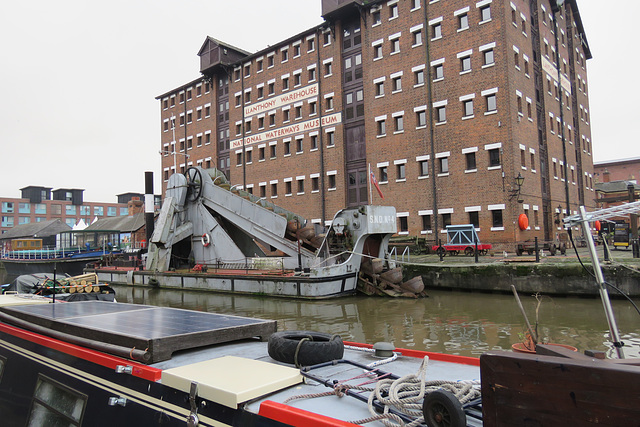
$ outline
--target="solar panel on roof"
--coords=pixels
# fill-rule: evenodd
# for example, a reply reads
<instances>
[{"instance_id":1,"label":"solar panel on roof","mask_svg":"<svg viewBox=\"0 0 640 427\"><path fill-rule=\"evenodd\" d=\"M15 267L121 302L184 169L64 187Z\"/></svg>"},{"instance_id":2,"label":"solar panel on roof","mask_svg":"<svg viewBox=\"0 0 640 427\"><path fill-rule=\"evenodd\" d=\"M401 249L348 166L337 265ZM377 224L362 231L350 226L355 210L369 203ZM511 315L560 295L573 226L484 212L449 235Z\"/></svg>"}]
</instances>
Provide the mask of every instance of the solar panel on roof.
<instances>
[{"instance_id":1,"label":"solar panel on roof","mask_svg":"<svg viewBox=\"0 0 640 427\"><path fill-rule=\"evenodd\" d=\"M276 321L265 320L172 308L98 301L84 301L33 306L17 306L0 308L3 312L16 318L56 331L62 332L86 339L132 349L146 349L150 356L147 363L154 363L172 358L171 354L176 351L256 337L266 338L276 330Z\"/></svg>"}]
</instances>

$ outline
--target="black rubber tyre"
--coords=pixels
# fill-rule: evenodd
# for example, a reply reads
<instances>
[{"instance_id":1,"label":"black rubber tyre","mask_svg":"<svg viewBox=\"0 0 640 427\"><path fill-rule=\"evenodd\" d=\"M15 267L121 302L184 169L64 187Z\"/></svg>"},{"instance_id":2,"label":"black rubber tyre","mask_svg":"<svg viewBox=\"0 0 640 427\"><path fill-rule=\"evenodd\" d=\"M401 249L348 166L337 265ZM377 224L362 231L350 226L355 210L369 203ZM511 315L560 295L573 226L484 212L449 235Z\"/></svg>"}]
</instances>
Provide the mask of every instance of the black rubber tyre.
<instances>
[{"instance_id":1,"label":"black rubber tyre","mask_svg":"<svg viewBox=\"0 0 640 427\"><path fill-rule=\"evenodd\" d=\"M271 335L268 342L268 352L271 358L278 361L299 366L309 366L340 359L344 356L344 345L340 336L323 333L307 331L285 331L283 332L277 332Z\"/></svg>"},{"instance_id":2,"label":"black rubber tyre","mask_svg":"<svg viewBox=\"0 0 640 427\"><path fill-rule=\"evenodd\" d=\"M426 424L430 427L466 427L466 417L461 402L451 393L444 390L436 390L426 394L423 404L423 413Z\"/></svg>"},{"instance_id":3,"label":"black rubber tyre","mask_svg":"<svg viewBox=\"0 0 640 427\"><path fill-rule=\"evenodd\" d=\"M474 256L474 248L468 247L467 246L464 250L465 257L466 256Z\"/></svg>"}]
</instances>

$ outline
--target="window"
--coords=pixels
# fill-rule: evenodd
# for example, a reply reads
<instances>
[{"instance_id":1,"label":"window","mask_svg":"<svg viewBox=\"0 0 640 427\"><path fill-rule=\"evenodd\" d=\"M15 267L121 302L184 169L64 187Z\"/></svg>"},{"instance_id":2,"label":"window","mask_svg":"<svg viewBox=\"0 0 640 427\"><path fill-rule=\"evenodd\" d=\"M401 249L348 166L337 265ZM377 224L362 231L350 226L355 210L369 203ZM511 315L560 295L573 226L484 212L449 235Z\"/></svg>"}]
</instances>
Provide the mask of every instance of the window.
<instances>
[{"instance_id":1,"label":"window","mask_svg":"<svg viewBox=\"0 0 640 427\"><path fill-rule=\"evenodd\" d=\"M297 194L304 194L305 190L304 181L304 177L300 178L299 176L297 179Z\"/></svg>"},{"instance_id":2,"label":"window","mask_svg":"<svg viewBox=\"0 0 640 427\"><path fill-rule=\"evenodd\" d=\"M312 116L316 114L317 114L317 102L315 101L310 101L308 105L309 105L309 115Z\"/></svg>"},{"instance_id":3,"label":"window","mask_svg":"<svg viewBox=\"0 0 640 427\"><path fill-rule=\"evenodd\" d=\"M278 194L277 182L272 182L271 185L271 197L273 198L277 198Z\"/></svg>"},{"instance_id":4,"label":"window","mask_svg":"<svg viewBox=\"0 0 640 427\"><path fill-rule=\"evenodd\" d=\"M266 149L266 147L262 146L261 148L260 146L258 150L259 154L259 161L264 161L266 158L266 153L265 155Z\"/></svg>"},{"instance_id":5,"label":"window","mask_svg":"<svg viewBox=\"0 0 640 427\"><path fill-rule=\"evenodd\" d=\"M500 149L498 148L494 148L496 149L492 149L488 150L489 156L489 167L495 167L500 166Z\"/></svg>"},{"instance_id":6,"label":"window","mask_svg":"<svg viewBox=\"0 0 640 427\"><path fill-rule=\"evenodd\" d=\"M460 73L465 73L471 71L471 56L464 56L460 58Z\"/></svg>"},{"instance_id":7,"label":"window","mask_svg":"<svg viewBox=\"0 0 640 427\"><path fill-rule=\"evenodd\" d=\"M309 68L308 71L308 81L311 82L315 81L316 79L316 69L314 65L313 67Z\"/></svg>"},{"instance_id":8,"label":"window","mask_svg":"<svg viewBox=\"0 0 640 427\"><path fill-rule=\"evenodd\" d=\"M58 382L41 375L37 379L28 425L62 425L79 426L82 420L87 400L87 396L80 393Z\"/></svg>"},{"instance_id":9,"label":"window","mask_svg":"<svg viewBox=\"0 0 640 427\"><path fill-rule=\"evenodd\" d=\"M431 219L431 215L427 214L423 214L425 215L421 215L422 223L422 231L430 231L432 230Z\"/></svg>"},{"instance_id":10,"label":"window","mask_svg":"<svg viewBox=\"0 0 640 427\"><path fill-rule=\"evenodd\" d=\"M412 47L414 47L422 45L422 28L412 31Z\"/></svg>"},{"instance_id":11,"label":"window","mask_svg":"<svg viewBox=\"0 0 640 427\"><path fill-rule=\"evenodd\" d=\"M449 172L448 157L441 157L438 159L439 167L439 173L442 174L448 174Z\"/></svg>"},{"instance_id":12,"label":"window","mask_svg":"<svg viewBox=\"0 0 640 427\"><path fill-rule=\"evenodd\" d=\"M284 151L284 155L286 156L291 154L291 151L290 140L285 140L284 142L283 140Z\"/></svg>"},{"instance_id":13,"label":"window","mask_svg":"<svg viewBox=\"0 0 640 427\"><path fill-rule=\"evenodd\" d=\"M434 76L434 81L438 80L443 79L444 75L443 74L444 69L443 64L437 64L433 66Z\"/></svg>"},{"instance_id":14,"label":"window","mask_svg":"<svg viewBox=\"0 0 640 427\"><path fill-rule=\"evenodd\" d=\"M272 144L270 144L270 158L272 159L276 158L276 154L277 152L276 147L278 146L274 143Z\"/></svg>"},{"instance_id":15,"label":"window","mask_svg":"<svg viewBox=\"0 0 640 427\"><path fill-rule=\"evenodd\" d=\"M260 183L259 187L259 197L262 198L266 198L266 183Z\"/></svg>"},{"instance_id":16,"label":"window","mask_svg":"<svg viewBox=\"0 0 640 427\"><path fill-rule=\"evenodd\" d=\"M429 175L429 164L428 160L420 160L419 163L419 176L422 177L428 177Z\"/></svg>"},{"instance_id":17,"label":"window","mask_svg":"<svg viewBox=\"0 0 640 427\"><path fill-rule=\"evenodd\" d=\"M335 190L336 188L336 175L334 174L330 174L332 175L328 175L328 190Z\"/></svg>"},{"instance_id":18,"label":"window","mask_svg":"<svg viewBox=\"0 0 640 427\"><path fill-rule=\"evenodd\" d=\"M466 164L466 171L472 171L477 169L476 164L476 153L474 152L470 152L465 154Z\"/></svg>"},{"instance_id":19,"label":"window","mask_svg":"<svg viewBox=\"0 0 640 427\"><path fill-rule=\"evenodd\" d=\"M335 144L335 132L333 131L328 131L326 135L327 137L327 146L329 147L333 147Z\"/></svg>"},{"instance_id":20,"label":"window","mask_svg":"<svg viewBox=\"0 0 640 427\"><path fill-rule=\"evenodd\" d=\"M469 212L468 213L469 219L469 223L473 225L475 228L479 228L479 212L477 211L471 211Z\"/></svg>"},{"instance_id":21,"label":"window","mask_svg":"<svg viewBox=\"0 0 640 427\"><path fill-rule=\"evenodd\" d=\"M283 62L283 63L288 61L288 48L287 50L286 48L281 50L281 62Z\"/></svg>"},{"instance_id":22,"label":"window","mask_svg":"<svg viewBox=\"0 0 640 427\"><path fill-rule=\"evenodd\" d=\"M480 8L480 19L481 23L491 20L491 12L490 5L486 5L481 7Z\"/></svg>"},{"instance_id":23,"label":"window","mask_svg":"<svg viewBox=\"0 0 640 427\"><path fill-rule=\"evenodd\" d=\"M430 39L434 40L438 39L442 37L442 27L440 22L439 22L432 25L431 26L432 38Z\"/></svg>"},{"instance_id":24,"label":"window","mask_svg":"<svg viewBox=\"0 0 640 427\"><path fill-rule=\"evenodd\" d=\"M503 221L502 210L500 209L495 209L491 211L492 215L492 231L498 231L503 228Z\"/></svg>"},{"instance_id":25,"label":"window","mask_svg":"<svg viewBox=\"0 0 640 427\"><path fill-rule=\"evenodd\" d=\"M405 180L406 178L406 165L403 163L396 165L396 180Z\"/></svg>"},{"instance_id":26,"label":"window","mask_svg":"<svg viewBox=\"0 0 640 427\"><path fill-rule=\"evenodd\" d=\"M446 121L446 107L444 106L439 106L435 108L436 112L436 123L445 123Z\"/></svg>"},{"instance_id":27,"label":"window","mask_svg":"<svg viewBox=\"0 0 640 427\"><path fill-rule=\"evenodd\" d=\"M458 29L459 31L464 30L469 28L469 24L467 12L462 14L458 15Z\"/></svg>"},{"instance_id":28,"label":"window","mask_svg":"<svg viewBox=\"0 0 640 427\"><path fill-rule=\"evenodd\" d=\"M488 49L484 51L483 52L483 66L487 66L492 65L495 63L494 56L494 50L492 49Z\"/></svg>"},{"instance_id":29,"label":"window","mask_svg":"<svg viewBox=\"0 0 640 427\"><path fill-rule=\"evenodd\" d=\"M486 112L488 113L497 111L497 106L496 95L494 94L490 94L485 97L486 99Z\"/></svg>"},{"instance_id":30,"label":"window","mask_svg":"<svg viewBox=\"0 0 640 427\"><path fill-rule=\"evenodd\" d=\"M327 31L323 33L323 43L325 46L331 44L331 32L329 31Z\"/></svg>"},{"instance_id":31,"label":"window","mask_svg":"<svg viewBox=\"0 0 640 427\"><path fill-rule=\"evenodd\" d=\"M332 62L327 62L325 63L324 64L324 76L327 77L331 75L332 75Z\"/></svg>"},{"instance_id":32,"label":"window","mask_svg":"<svg viewBox=\"0 0 640 427\"><path fill-rule=\"evenodd\" d=\"M394 116L394 132L399 133L397 132L402 132L404 131L404 127L403 116L401 115L396 115L398 116Z\"/></svg>"},{"instance_id":33,"label":"window","mask_svg":"<svg viewBox=\"0 0 640 427\"><path fill-rule=\"evenodd\" d=\"M292 183L290 179L285 181L285 196L291 196L292 194Z\"/></svg>"},{"instance_id":34,"label":"window","mask_svg":"<svg viewBox=\"0 0 640 427\"><path fill-rule=\"evenodd\" d=\"M289 77L283 77L282 80L282 90L285 91L289 89Z\"/></svg>"},{"instance_id":35,"label":"window","mask_svg":"<svg viewBox=\"0 0 640 427\"><path fill-rule=\"evenodd\" d=\"M385 136L386 134L386 120L382 119L377 121L377 136Z\"/></svg>"},{"instance_id":36,"label":"window","mask_svg":"<svg viewBox=\"0 0 640 427\"><path fill-rule=\"evenodd\" d=\"M400 52L400 42L399 38L395 38L397 39L390 40L390 53L391 55L396 54Z\"/></svg>"},{"instance_id":37,"label":"window","mask_svg":"<svg viewBox=\"0 0 640 427\"><path fill-rule=\"evenodd\" d=\"M297 140L296 138L296 153L299 154L303 152L303 140L302 138L298 138Z\"/></svg>"},{"instance_id":38,"label":"window","mask_svg":"<svg viewBox=\"0 0 640 427\"><path fill-rule=\"evenodd\" d=\"M424 70L421 69L414 72L414 85L416 86L423 85L424 83Z\"/></svg>"},{"instance_id":39,"label":"window","mask_svg":"<svg viewBox=\"0 0 640 427\"><path fill-rule=\"evenodd\" d=\"M374 51L373 58L374 60L381 59L383 55L382 48L382 44L378 44L378 45L373 46Z\"/></svg>"},{"instance_id":40,"label":"window","mask_svg":"<svg viewBox=\"0 0 640 427\"><path fill-rule=\"evenodd\" d=\"M375 97L384 96L384 81L380 81L375 83Z\"/></svg>"},{"instance_id":41,"label":"window","mask_svg":"<svg viewBox=\"0 0 640 427\"><path fill-rule=\"evenodd\" d=\"M399 16L398 13L398 4L396 3L389 5L389 12L390 16L389 20L391 20L396 18Z\"/></svg>"},{"instance_id":42,"label":"window","mask_svg":"<svg viewBox=\"0 0 640 427\"><path fill-rule=\"evenodd\" d=\"M388 182L388 177L387 166L382 166L380 167L379 168L379 179L378 179L380 183L384 183Z\"/></svg>"},{"instance_id":43,"label":"window","mask_svg":"<svg viewBox=\"0 0 640 427\"><path fill-rule=\"evenodd\" d=\"M275 126L275 113L270 113L269 116L269 126L271 127Z\"/></svg>"},{"instance_id":44,"label":"window","mask_svg":"<svg viewBox=\"0 0 640 427\"><path fill-rule=\"evenodd\" d=\"M299 119L302 118L302 105L296 105L294 108L295 119Z\"/></svg>"},{"instance_id":45,"label":"window","mask_svg":"<svg viewBox=\"0 0 640 427\"><path fill-rule=\"evenodd\" d=\"M74 205L66 205L65 208L65 214L67 215L71 215L75 216L76 214L76 206ZM115 215L116 214L112 215L115 216Z\"/></svg>"},{"instance_id":46,"label":"window","mask_svg":"<svg viewBox=\"0 0 640 427\"><path fill-rule=\"evenodd\" d=\"M319 181L319 177L317 176L313 176L311 177L312 187L312 192L319 192L319 186L320 188Z\"/></svg>"},{"instance_id":47,"label":"window","mask_svg":"<svg viewBox=\"0 0 640 427\"><path fill-rule=\"evenodd\" d=\"M441 215L442 219L442 227L443 229L447 227L445 226L451 225L451 213L444 213Z\"/></svg>"},{"instance_id":48,"label":"window","mask_svg":"<svg viewBox=\"0 0 640 427\"><path fill-rule=\"evenodd\" d=\"M328 112L329 111L334 109L334 101L333 96L327 96L325 99L325 108Z\"/></svg>"},{"instance_id":49,"label":"window","mask_svg":"<svg viewBox=\"0 0 640 427\"><path fill-rule=\"evenodd\" d=\"M285 109L284 111L283 109L283 122L289 122L290 120L290 111L289 109Z\"/></svg>"},{"instance_id":50,"label":"window","mask_svg":"<svg viewBox=\"0 0 640 427\"><path fill-rule=\"evenodd\" d=\"M294 45L293 48L293 52L294 56L292 57L296 58L300 56L301 54L301 47L299 42L298 44Z\"/></svg>"},{"instance_id":51,"label":"window","mask_svg":"<svg viewBox=\"0 0 640 427\"><path fill-rule=\"evenodd\" d=\"M470 99L468 100L464 100L463 103L463 117L473 117L474 113L473 112L473 101L474 100Z\"/></svg>"},{"instance_id":52,"label":"window","mask_svg":"<svg viewBox=\"0 0 640 427\"><path fill-rule=\"evenodd\" d=\"M426 110L421 110L423 111L417 111L416 114L416 126L417 128L426 126Z\"/></svg>"},{"instance_id":53,"label":"window","mask_svg":"<svg viewBox=\"0 0 640 427\"><path fill-rule=\"evenodd\" d=\"M381 22L381 12L379 8L371 11L372 17L373 25L379 25Z\"/></svg>"},{"instance_id":54,"label":"window","mask_svg":"<svg viewBox=\"0 0 640 427\"><path fill-rule=\"evenodd\" d=\"M411 9L412 11L420 8L421 6L421 0L412 0L412 7Z\"/></svg>"},{"instance_id":55,"label":"window","mask_svg":"<svg viewBox=\"0 0 640 427\"><path fill-rule=\"evenodd\" d=\"M393 77L391 81L392 81L392 93L400 92L402 90L401 77L399 76L395 77Z\"/></svg>"},{"instance_id":56,"label":"window","mask_svg":"<svg viewBox=\"0 0 640 427\"><path fill-rule=\"evenodd\" d=\"M268 85L268 94L270 95L274 95L275 93L275 83L273 82L269 82Z\"/></svg>"},{"instance_id":57,"label":"window","mask_svg":"<svg viewBox=\"0 0 640 427\"><path fill-rule=\"evenodd\" d=\"M307 52L313 52L315 49L315 38L309 38L307 41Z\"/></svg>"},{"instance_id":58,"label":"window","mask_svg":"<svg viewBox=\"0 0 640 427\"><path fill-rule=\"evenodd\" d=\"M406 216L398 216L399 226L399 232L402 233L408 233L408 217Z\"/></svg>"},{"instance_id":59,"label":"window","mask_svg":"<svg viewBox=\"0 0 640 427\"><path fill-rule=\"evenodd\" d=\"M294 87L300 86L302 83L301 77L301 73L295 73L294 76Z\"/></svg>"},{"instance_id":60,"label":"window","mask_svg":"<svg viewBox=\"0 0 640 427\"><path fill-rule=\"evenodd\" d=\"M310 136L310 150L314 150L318 149L318 135L316 134L314 134Z\"/></svg>"}]
</instances>

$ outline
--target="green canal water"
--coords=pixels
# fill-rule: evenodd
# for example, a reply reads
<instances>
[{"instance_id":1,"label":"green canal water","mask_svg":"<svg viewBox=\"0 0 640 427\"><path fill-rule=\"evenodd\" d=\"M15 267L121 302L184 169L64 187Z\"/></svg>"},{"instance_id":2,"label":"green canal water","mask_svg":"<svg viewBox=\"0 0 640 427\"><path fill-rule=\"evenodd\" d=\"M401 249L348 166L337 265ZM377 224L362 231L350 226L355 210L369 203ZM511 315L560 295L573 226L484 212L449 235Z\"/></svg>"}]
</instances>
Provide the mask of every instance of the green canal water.
<instances>
[{"instance_id":1,"label":"green canal water","mask_svg":"<svg viewBox=\"0 0 640 427\"><path fill-rule=\"evenodd\" d=\"M360 296L318 301L306 301L277 298L231 295L206 292L163 290L139 287L117 286L116 290L117 300L123 302L180 308L225 314L278 320L278 330L309 330L341 335L344 340L371 343L382 341L392 342L396 347L478 357L485 351L510 349L512 344L520 341L525 329L525 322L512 295L458 292L430 290L428 299L393 299ZM580 350L590 349L606 351L608 356L616 358L616 354L609 340L608 326L601 301L593 298L543 297L538 316L540 336L549 342L572 345ZM613 300L612 303L622 338L626 357L640 357L640 316L626 300ZM536 299L529 295L520 295L532 324L535 320Z\"/></svg>"}]
</instances>

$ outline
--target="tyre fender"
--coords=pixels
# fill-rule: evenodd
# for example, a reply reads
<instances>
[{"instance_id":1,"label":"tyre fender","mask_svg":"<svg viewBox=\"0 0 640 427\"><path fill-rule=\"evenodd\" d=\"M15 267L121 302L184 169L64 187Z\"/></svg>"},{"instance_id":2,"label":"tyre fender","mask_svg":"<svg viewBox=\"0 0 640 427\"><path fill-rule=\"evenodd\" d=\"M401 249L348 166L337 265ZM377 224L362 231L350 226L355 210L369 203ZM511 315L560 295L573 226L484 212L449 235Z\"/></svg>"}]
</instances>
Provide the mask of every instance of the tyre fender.
<instances>
[{"instance_id":1,"label":"tyre fender","mask_svg":"<svg viewBox=\"0 0 640 427\"><path fill-rule=\"evenodd\" d=\"M273 333L268 340L268 352L270 357L278 361L299 366L309 366L327 362L334 360L342 359L344 352L344 345L340 336L317 332L307 331L285 331Z\"/></svg>"}]
</instances>

